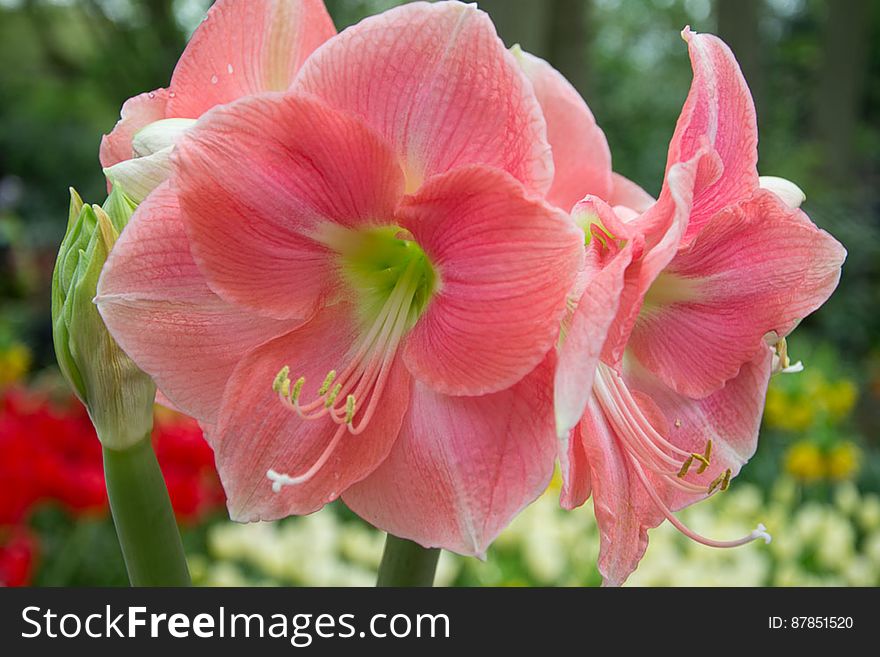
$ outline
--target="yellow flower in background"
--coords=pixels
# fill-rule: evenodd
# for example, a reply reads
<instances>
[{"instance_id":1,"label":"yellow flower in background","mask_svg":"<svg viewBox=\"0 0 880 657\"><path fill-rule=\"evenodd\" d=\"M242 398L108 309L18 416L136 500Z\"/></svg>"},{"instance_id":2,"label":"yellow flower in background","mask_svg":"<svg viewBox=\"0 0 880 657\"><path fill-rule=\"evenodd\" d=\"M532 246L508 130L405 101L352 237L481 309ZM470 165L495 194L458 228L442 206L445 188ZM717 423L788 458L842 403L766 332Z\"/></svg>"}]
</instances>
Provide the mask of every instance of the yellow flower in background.
<instances>
[{"instance_id":1,"label":"yellow flower in background","mask_svg":"<svg viewBox=\"0 0 880 657\"><path fill-rule=\"evenodd\" d=\"M804 482L814 482L824 477L826 472L826 465L824 456L819 448L809 441L800 441L789 448L785 456L784 464L786 471L794 477Z\"/></svg>"},{"instance_id":2,"label":"yellow flower in background","mask_svg":"<svg viewBox=\"0 0 880 657\"><path fill-rule=\"evenodd\" d=\"M842 380L827 384L822 394L822 398L827 408L830 415L835 419L841 419L847 416L851 412L855 405L858 394L857 386L854 382L848 379L840 379Z\"/></svg>"},{"instance_id":3,"label":"yellow flower in background","mask_svg":"<svg viewBox=\"0 0 880 657\"><path fill-rule=\"evenodd\" d=\"M852 478L859 470L861 458L861 452L857 446L851 441L843 441L831 449L827 457L827 470L830 477L837 480L844 480Z\"/></svg>"},{"instance_id":4,"label":"yellow flower in background","mask_svg":"<svg viewBox=\"0 0 880 657\"><path fill-rule=\"evenodd\" d=\"M30 367L32 358L30 350L23 343L13 343L9 346L5 347L0 347L0 389L17 382L27 373Z\"/></svg>"},{"instance_id":5,"label":"yellow flower in background","mask_svg":"<svg viewBox=\"0 0 880 657\"><path fill-rule=\"evenodd\" d=\"M765 417L768 424L773 427L794 432L801 432L811 427L815 419L815 408L810 399L778 387L771 387L767 394L765 409Z\"/></svg>"}]
</instances>

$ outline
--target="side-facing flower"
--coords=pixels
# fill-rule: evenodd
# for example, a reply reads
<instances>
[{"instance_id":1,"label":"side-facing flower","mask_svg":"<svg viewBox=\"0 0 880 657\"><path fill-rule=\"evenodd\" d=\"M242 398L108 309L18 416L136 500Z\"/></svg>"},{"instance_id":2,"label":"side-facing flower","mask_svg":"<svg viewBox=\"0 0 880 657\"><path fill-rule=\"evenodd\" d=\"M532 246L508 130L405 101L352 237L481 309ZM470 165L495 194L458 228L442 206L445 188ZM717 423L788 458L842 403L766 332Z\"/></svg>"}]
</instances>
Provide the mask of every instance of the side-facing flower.
<instances>
[{"instance_id":1,"label":"side-facing flower","mask_svg":"<svg viewBox=\"0 0 880 657\"><path fill-rule=\"evenodd\" d=\"M681 524L672 512L726 487L755 450L766 388L774 360L764 337L782 338L829 297L837 283L845 253L840 245L796 207L803 197L791 183L777 179L760 180L757 173L757 133L753 101L732 53L718 38L685 31L695 78L670 144L665 181L658 201L643 211L590 196L576 207L573 215L590 233L585 274L580 277L577 306L567 324L556 377L556 407L565 485L561 503L569 509L582 504L592 492L601 538L599 566L607 584L620 584L637 565L647 545L647 531L665 518L690 537L705 544L726 547L769 536L762 526L746 538L729 542L706 539Z\"/></svg>"},{"instance_id":2,"label":"side-facing flower","mask_svg":"<svg viewBox=\"0 0 880 657\"><path fill-rule=\"evenodd\" d=\"M176 143L201 115L212 108L255 93L287 90L304 61L318 46L336 33L322 0L217 0L193 35L176 66L169 87L144 93L129 99L122 107L121 118L112 132L103 138L99 158L110 183L120 183L132 199L138 203L172 174L171 154Z\"/></svg>"},{"instance_id":3,"label":"side-facing flower","mask_svg":"<svg viewBox=\"0 0 880 657\"><path fill-rule=\"evenodd\" d=\"M367 20L331 39L305 63L289 93L250 97L210 112L176 147L176 175L147 199L117 246L101 282L98 300L103 316L128 353L153 376L171 401L200 420L214 449L233 519L246 521L313 512L339 496L363 518L398 536L468 554L480 554L515 514L547 487L556 453L552 401L553 350L568 291L582 259L582 232L542 198L553 177L542 114L529 84L499 40L488 17L471 5L411 3Z\"/></svg>"}]
</instances>

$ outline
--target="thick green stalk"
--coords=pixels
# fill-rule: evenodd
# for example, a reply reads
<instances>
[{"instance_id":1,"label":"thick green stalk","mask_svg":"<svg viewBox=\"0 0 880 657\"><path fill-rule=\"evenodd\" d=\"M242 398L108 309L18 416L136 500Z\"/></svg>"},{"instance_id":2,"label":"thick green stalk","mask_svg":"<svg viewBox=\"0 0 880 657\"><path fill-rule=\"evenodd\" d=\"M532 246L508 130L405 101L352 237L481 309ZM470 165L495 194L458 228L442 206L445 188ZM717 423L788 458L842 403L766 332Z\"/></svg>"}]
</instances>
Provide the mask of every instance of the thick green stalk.
<instances>
[{"instance_id":1,"label":"thick green stalk","mask_svg":"<svg viewBox=\"0 0 880 657\"><path fill-rule=\"evenodd\" d=\"M432 586L441 549L431 548L424 548L414 542L388 534L381 563L379 569L377 587L428 587Z\"/></svg>"},{"instance_id":2,"label":"thick green stalk","mask_svg":"<svg viewBox=\"0 0 880 657\"><path fill-rule=\"evenodd\" d=\"M105 480L113 518L131 584L135 586L189 586L191 583L181 539L163 476L151 444L150 435L125 449L119 450L103 447Z\"/></svg>"}]
</instances>

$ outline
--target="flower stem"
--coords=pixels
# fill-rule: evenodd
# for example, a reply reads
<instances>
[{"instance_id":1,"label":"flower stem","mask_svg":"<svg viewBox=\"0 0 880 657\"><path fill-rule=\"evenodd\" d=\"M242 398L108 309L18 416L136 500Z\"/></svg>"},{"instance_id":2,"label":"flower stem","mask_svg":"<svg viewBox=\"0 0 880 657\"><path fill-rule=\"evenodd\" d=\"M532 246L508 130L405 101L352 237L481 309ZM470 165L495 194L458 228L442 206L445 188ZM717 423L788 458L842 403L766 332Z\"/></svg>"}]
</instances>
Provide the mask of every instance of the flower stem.
<instances>
[{"instance_id":1,"label":"flower stem","mask_svg":"<svg viewBox=\"0 0 880 657\"><path fill-rule=\"evenodd\" d=\"M180 536L166 486L149 435L122 451L103 447L104 474L113 518L129 577L132 586L189 586L191 582Z\"/></svg>"},{"instance_id":2,"label":"flower stem","mask_svg":"<svg viewBox=\"0 0 880 657\"><path fill-rule=\"evenodd\" d=\"M379 568L377 587L428 587L432 586L441 549L433 548L424 548L414 542L388 534L381 563Z\"/></svg>"}]
</instances>

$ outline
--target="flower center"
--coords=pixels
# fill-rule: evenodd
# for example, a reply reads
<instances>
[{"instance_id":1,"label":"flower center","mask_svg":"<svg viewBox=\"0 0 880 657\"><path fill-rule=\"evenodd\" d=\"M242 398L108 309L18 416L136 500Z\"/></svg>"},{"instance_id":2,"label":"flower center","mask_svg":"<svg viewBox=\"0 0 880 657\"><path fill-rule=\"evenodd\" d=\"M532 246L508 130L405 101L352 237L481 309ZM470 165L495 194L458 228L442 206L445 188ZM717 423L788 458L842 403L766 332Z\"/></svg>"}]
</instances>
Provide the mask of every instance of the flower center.
<instances>
[{"instance_id":1,"label":"flower center","mask_svg":"<svg viewBox=\"0 0 880 657\"><path fill-rule=\"evenodd\" d=\"M354 230L334 225L325 225L316 233L316 239L336 252L340 276L356 302L360 335L350 351L345 367L329 371L312 399L304 402L304 389L308 382L303 375L291 381L289 366L283 366L273 382L273 389L285 405L307 421L326 417L339 425L332 439L316 462L304 473L294 476L268 471L267 475L277 493L284 486L305 483L321 469L346 433L357 435L364 431L377 409L401 341L425 310L438 284L438 278L426 254L405 232L395 226Z\"/></svg>"},{"instance_id":2,"label":"flower center","mask_svg":"<svg viewBox=\"0 0 880 657\"><path fill-rule=\"evenodd\" d=\"M736 547L761 537L769 544L770 536L762 524L746 537L731 541L719 541L703 537L687 527L676 517L662 499L653 482L659 479L663 484L688 493L708 496L728 488L732 473L730 469L725 470L706 485L693 482L693 469L698 476L709 468L712 451L712 441L708 439L703 453L688 452L678 447L656 430L621 377L609 367L599 363L594 384L594 391L602 411L618 439L619 444L644 488L656 506L677 529L690 538L702 544L713 547ZM676 418L675 427L681 427L681 420ZM652 481L645 472L650 472L655 476Z\"/></svg>"}]
</instances>

